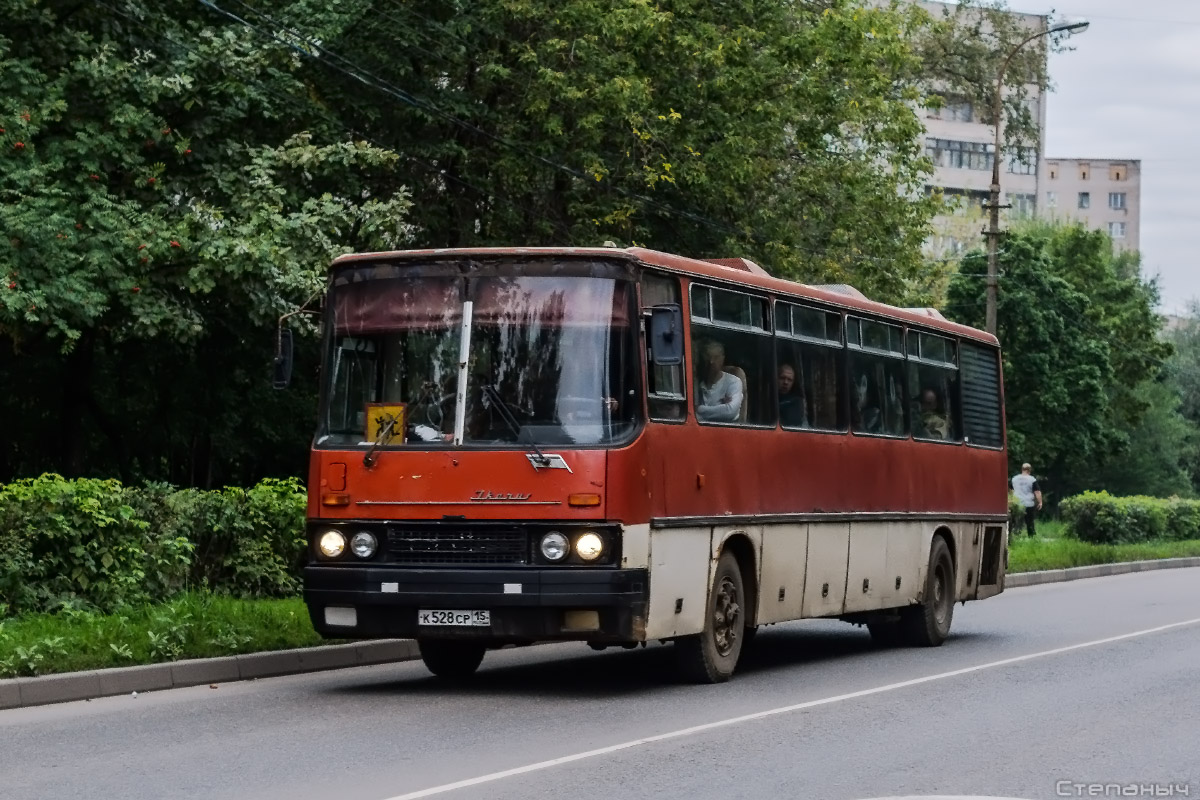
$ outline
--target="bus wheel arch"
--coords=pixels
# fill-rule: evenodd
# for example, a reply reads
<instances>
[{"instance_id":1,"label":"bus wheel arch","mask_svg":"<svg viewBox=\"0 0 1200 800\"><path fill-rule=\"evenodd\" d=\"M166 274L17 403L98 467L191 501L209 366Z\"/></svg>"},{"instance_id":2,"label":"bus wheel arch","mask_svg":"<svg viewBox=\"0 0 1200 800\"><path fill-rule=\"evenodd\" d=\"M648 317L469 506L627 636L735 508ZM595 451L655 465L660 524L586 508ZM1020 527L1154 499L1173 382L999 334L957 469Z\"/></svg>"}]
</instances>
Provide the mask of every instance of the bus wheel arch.
<instances>
[{"instance_id":1,"label":"bus wheel arch","mask_svg":"<svg viewBox=\"0 0 1200 800\"><path fill-rule=\"evenodd\" d=\"M958 571L958 566L957 539L950 527L941 524L934 532L934 539L940 537L944 539L952 561L955 566L956 576ZM934 544L931 539L931 551Z\"/></svg>"}]
</instances>

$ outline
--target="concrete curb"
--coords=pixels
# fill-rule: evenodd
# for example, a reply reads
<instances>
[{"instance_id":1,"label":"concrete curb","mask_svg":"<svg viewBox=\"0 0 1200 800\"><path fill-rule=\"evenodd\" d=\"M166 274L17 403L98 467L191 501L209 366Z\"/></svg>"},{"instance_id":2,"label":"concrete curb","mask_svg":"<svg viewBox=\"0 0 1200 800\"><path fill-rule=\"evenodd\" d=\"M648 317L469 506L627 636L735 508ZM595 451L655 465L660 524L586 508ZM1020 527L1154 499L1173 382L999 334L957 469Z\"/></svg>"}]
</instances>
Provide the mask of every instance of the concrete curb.
<instances>
[{"instance_id":1,"label":"concrete curb","mask_svg":"<svg viewBox=\"0 0 1200 800\"><path fill-rule=\"evenodd\" d=\"M72 701L107 696L312 672L376 664L408 661L420 658L416 642L411 640L374 640L367 642L247 654L227 657L186 660L178 662L49 675L30 678L0 679L0 710ZM1010 574L1005 577L1005 589L1088 578L1162 569L1200 567L1200 556L1147 561L1128 562L1055 570Z\"/></svg>"},{"instance_id":2,"label":"concrete curb","mask_svg":"<svg viewBox=\"0 0 1200 800\"><path fill-rule=\"evenodd\" d=\"M1154 570L1193 567L1200 567L1200 557L1183 557L1148 561L1126 562L1062 569L1010 574L1005 576L1005 588L1016 588L1041 584Z\"/></svg>"},{"instance_id":3,"label":"concrete curb","mask_svg":"<svg viewBox=\"0 0 1200 800\"><path fill-rule=\"evenodd\" d=\"M0 710L72 701L107 696L312 672L376 664L409 661L419 657L416 642L411 640L374 640L366 642L247 654L225 657L187 660L176 662L0 680Z\"/></svg>"}]
</instances>

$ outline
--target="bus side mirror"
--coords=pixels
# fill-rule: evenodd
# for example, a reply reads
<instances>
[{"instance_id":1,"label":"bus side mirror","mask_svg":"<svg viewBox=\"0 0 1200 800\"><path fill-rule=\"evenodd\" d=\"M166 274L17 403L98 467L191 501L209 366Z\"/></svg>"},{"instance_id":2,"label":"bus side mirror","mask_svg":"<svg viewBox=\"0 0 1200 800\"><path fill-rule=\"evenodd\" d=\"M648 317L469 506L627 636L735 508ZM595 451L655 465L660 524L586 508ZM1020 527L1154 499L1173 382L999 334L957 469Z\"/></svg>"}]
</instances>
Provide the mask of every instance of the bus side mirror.
<instances>
[{"instance_id":1,"label":"bus side mirror","mask_svg":"<svg viewBox=\"0 0 1200 800\"><path fill-rule=\"evenodd\" d=\"M681 307L675 304L656 305L650 309L650 345L654 366L671 366L683 364L683 329Z\"/></svg>"},{"instance_id":2,"label":"bus side mirror","mask_svg":"<svg viewBox=\"0 0 1200 800\"><path fill-rule=\"evenodd\" d=\"M273 375L272 384L274 389L286 389L290 383L293 365L293 333L291 329L282 327L278 330L276 351L273 363Z\"/></svg>"}]
</instances>

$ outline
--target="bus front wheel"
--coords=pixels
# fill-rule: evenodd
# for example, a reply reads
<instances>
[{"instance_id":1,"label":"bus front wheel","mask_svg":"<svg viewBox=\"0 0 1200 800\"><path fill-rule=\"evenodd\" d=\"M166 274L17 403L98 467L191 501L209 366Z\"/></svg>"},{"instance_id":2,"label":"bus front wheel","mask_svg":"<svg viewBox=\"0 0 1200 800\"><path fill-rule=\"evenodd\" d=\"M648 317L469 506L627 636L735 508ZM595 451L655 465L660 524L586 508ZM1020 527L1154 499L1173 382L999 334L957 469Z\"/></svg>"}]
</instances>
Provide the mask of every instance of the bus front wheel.
<instances>
[{"instance_id":1,"label":"bus front wheel","mask_svg":"<svg viewBox=\"0 0 1200 800\"><path fill-rule=\"evenodd\" d=\"M704 629L700 634L678 638L674 646L680 675L691 682L702 683L716 683L726 681L733 675L745 640L745 612L747 603L741 569L734 555L727 551L720 556L707 602Z\"/></svg>"},{"instance_id":2,"label":"bus front wheel","mask_svg":"<svg viewBox=\"0 0 1200 800\"><path fill-rule=\"evenodd\" d=\"M437 677L452 680L464 679L474 674L483 660L486 650L485 645L476 642L432 639L418 639L418 645L421 657L426 667Z\"/></svg>"}]
</instances>

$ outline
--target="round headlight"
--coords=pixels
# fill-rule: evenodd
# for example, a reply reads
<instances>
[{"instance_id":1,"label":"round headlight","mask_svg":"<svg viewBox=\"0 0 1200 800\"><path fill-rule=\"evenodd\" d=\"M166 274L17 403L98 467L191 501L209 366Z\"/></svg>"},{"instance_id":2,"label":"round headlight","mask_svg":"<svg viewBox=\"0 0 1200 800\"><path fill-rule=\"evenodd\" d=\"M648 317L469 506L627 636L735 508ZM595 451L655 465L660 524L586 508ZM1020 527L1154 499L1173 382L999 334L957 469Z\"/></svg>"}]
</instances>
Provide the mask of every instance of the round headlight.
<instances>
[{"instance_id":1,"label":"round headlight","mask_svg":"<svg viewBox=\"0 0 1200 800\"><path fill-rule=\"evenodd\" d=\"M575 543L575 551L578 556L585 561L592 561L598 558L603 553L604 547L604 541L600 536L592 532L587 532L578 537Z\"/></svg>"},{"instance_id":2,"label":"round headlight","mask_svg":"<svg viewBox=\"0 0 1200 800\"><path fill-rule=\"evenodd\" d=\"M330 558L335 558L341 555L345 551L346 541L344 535L337 531L328 531L321 536L319 543L319 547L323 555Z\"/></svg>"},{"instance_id":3,"label":"round headlight","mask_svg":"<svg viewBox=\"0 0 1200 800\"><path fill-rule=\"evenodd\" d=\"M353 535L350 544L351 549L355 556L364 559L369 559L375 554L377 547L377 541L375 536L369 532L361 531Z\"/></svg>"},{"instance_id":4,"label":"round headlight","mask_svg":"<svg viewBox=\"0 0 1200 800\"><path fill-rule=\"evenodd\" d=\"M541 554L548 560L554 562L560 561L565 558L570 549L568 540L563 534L556 531L552 531L543 536L540 543Z\"/></svg>"}]
</instances>

